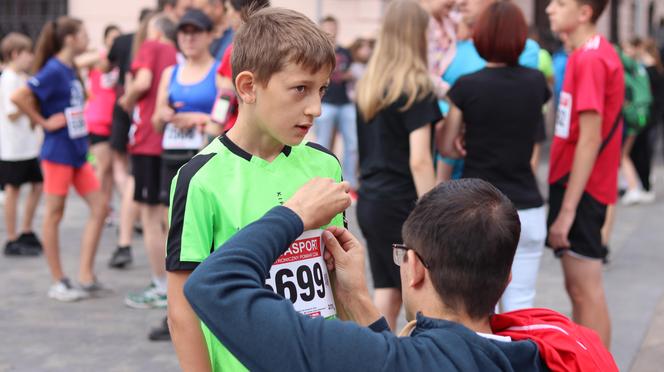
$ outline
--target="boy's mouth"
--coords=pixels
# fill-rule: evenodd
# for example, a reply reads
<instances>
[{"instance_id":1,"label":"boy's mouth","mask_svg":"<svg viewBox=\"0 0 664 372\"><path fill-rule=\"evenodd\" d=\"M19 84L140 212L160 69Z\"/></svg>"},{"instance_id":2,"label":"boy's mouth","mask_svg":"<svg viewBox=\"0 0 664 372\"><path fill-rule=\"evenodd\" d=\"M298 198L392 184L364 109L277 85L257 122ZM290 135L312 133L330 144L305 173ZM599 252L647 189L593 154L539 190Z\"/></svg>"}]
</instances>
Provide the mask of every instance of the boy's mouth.
<instances>
[{"instance_id":1,"label":"boy's mouth","mask_svg":"<svg viewBox=\"0 0 664 372\"><path fill-rule=\"evenodd\" d=\"M299 124L295 126L297 129L305 133L306 134L312 126L312 124Z\"/></svg>"}]
</instances>

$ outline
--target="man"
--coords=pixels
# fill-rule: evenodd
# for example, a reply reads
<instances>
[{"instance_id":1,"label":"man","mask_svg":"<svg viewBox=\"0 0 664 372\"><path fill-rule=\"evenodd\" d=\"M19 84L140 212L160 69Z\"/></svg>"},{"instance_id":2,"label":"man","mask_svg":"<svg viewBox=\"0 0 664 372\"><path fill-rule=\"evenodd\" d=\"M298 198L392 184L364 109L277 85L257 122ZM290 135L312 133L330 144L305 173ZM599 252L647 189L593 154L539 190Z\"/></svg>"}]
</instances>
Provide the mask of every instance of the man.
<instances>
[{"instance_id":1,"label":"man","mask_svg":"<svg viewBox=\"0 0 664 372\"><path fill-rule=\"evenodd\" d=\"M365 276L364 249L348 231L339 227L330 227L324 233L326 266L336 274L332 278L339 313L356 323L314 318L296 313L290 301L265 288L264 284L272 262L287 249L303 230L322 225L350 205L349 184L319 178L309 182L284 204L269 211L263 218L241 230L196 269L185 286L185 293L194 310L212 331L249 370L290 371L321 370L327 371L492 370L539 371L554 367L558 370L589 370L618 371L613 360L592 332L567 324L563 334L553 325L549 329L550 334L533 341L519 341L519 330L505 325L516 323L517 315L507 322L503 314L496 324L490 316L510 277L510 268L519 237L520 225L516 210L506 197L484 180L468 179L441 184L422 198L404 225L404 244L394 244L394 261L400 268L406 317L415 321L401 337L395 336L371 302ZM493 334L493 327L511 333L512 338ZM297 274L315 284L312 290L317 290L315 277Z\"/></svg>"},{"instance_id":2,"label":"man","mask_svg":"<svg viewBox=\"0 0 664 372\"><path fill-rule=\"evenodd\" d=\"M214 31L215 39L210 47L210 51L213 57L218 60L221 61L226 50L233 40L234 32L227 19L225 1L223 0L194 0L192 6L201 10L211 19L214 25Z\"/></svg>"},{"instance_id":3,"label":"man","mask_svg":"<svg viewBox=\"0 0 664 372\"><path fill-rule=\"evenodd\" d=\"M548 245L556 251L556 256L561 256L566 288L572 303L574 321L597 331L606 346L610 345L611 327L602 279L602 261L608 253L602 246L602 230L608 205L614 204L617 198L617 174L620 161L622 130L621 110L625 94L624 72L620 59L612 45L602 36L598 34L596 23L609 0L557 0L551 2L547 9L553 31L564 36L572 52L569 56L559 104L554 138L551 149L549 181L550 187L548 224L549 228Z\"/></svg>"}]
</instances>

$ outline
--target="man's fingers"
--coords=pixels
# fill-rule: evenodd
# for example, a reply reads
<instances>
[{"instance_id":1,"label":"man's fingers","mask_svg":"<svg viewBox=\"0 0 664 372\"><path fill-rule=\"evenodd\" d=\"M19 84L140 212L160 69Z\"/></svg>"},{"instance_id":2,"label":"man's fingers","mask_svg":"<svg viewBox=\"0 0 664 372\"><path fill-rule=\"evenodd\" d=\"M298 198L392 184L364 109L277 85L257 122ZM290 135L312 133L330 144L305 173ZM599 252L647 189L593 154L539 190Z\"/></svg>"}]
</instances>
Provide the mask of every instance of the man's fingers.
<instances>
[{"instance_id":1,"label":"man's fingers","mask_svg":"<svg viewBox=\"0 0 664 372\"><path fill-rule=\"evenodd\" d=\"M343 188L344 192L348 193L350 191L351 187L350 188L350 183L346 181L343 181L339 183Z\"/></svg>"},{"instance_id":2,"label":"man's fingers","mask_svg":"<svg viewBox=\"0 0 664 372\"><path fill-rule=\"evenodd\" d=\"M338 242L345 251L347 250L349 243L353 243L355 240L354 236L350 233L347 229L335 226L331 226L326 230L332 233Z\"/></svg>"},{"instance_id":3,"label":"man's fingers","mask_svg":"<svg viewBox=\"0 0 664 372\"><path fill-rule=\"evenodd\" d=\"M343 249L333 234L329 231L325 229L322 236L324 240L326 249L331 253L333 259L334 259L345 253Z\"/></svg>"}]
</instances>

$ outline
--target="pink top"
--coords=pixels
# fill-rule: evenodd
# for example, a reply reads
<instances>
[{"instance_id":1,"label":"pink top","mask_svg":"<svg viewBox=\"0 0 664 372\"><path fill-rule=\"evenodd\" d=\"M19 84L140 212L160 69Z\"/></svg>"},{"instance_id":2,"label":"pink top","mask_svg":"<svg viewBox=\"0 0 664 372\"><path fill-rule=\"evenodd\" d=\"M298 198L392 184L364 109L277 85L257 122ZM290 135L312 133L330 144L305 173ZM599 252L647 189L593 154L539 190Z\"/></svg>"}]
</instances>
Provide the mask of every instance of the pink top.
<instances>
[{"instance_id":1,"label":"pink top","mask_svg":"<svg viewBox=\"0 0 664 372\"><path fill-rule=\"evenodd\" d=\"M117 68L107 73L102 73L98 68L92 68L89 73L89 96L85 106L84 115L89 133L102 136L110 136L113 113L113 109L116 98L115 86L118 79L119 73Z\"/></svg>"}]
</instances>

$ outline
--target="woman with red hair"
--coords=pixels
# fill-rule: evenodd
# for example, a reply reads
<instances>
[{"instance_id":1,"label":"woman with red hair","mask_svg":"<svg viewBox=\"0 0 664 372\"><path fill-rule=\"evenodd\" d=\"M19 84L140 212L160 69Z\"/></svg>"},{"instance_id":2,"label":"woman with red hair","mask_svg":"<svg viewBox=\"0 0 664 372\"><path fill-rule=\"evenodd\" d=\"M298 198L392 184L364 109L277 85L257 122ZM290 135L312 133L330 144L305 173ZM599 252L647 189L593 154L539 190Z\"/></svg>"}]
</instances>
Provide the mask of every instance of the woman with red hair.
<instances>
[{"instance_id":1,"label":"woman with red hair","mask_svg":"<svg viewBox=\"0 0 664 372\"><path fill-rule=\"evenodd\" d=\"M517 207L521 223L521 236L512 268L512 279L499 304L502 312L532 307L534 301L537 272L546 237L546 213L530 162L535 142L544 136L542 106L551 96L544 75L537 70L519 66L518 61L526 43L527 27L525 19L519 8L510 2L495 2L487 7L477 21L474 28L473 41L480 56L487 61L486 67L478 72L461 77L453 86L448 94L452 104L438 142L439 150L445 157L465 157L465 166L462 177L484 179L500 189Z\"/></svg>"}]
</instances>

